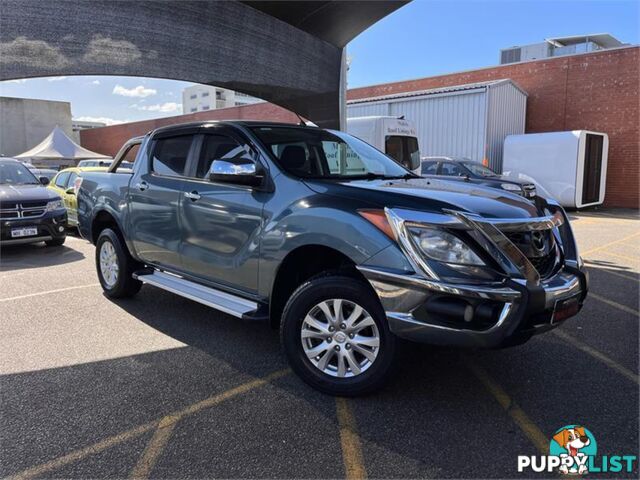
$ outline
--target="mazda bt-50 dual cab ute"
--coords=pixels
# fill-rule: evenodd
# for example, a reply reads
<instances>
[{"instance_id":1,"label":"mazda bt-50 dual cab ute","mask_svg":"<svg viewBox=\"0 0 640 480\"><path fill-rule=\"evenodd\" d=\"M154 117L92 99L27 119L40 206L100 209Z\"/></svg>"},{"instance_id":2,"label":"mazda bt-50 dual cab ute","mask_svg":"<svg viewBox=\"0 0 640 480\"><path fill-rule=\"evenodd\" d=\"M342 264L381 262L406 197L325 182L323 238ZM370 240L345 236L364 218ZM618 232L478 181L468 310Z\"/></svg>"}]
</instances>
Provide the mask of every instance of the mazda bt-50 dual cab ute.
<instances>
[{"instance_id":1,"label":"mazda bt-50 dual cab ute","mask_svg":"<svg viewBox=\"0 0 640 480\"><path fill-rule=\"evenodd\" d=\"M391 368L398 337L438 345L485 347L513 346L552 328L579 311L587 293L587 281L566 214L556 202L538 197L530 200L511 193L465 183L421 178L366 143L343 132L283 124L239 121L186 124L156 129L143 139L131 173L85 173L78 194L80 233L96 245L96 271L107 297L133 296L145 282L241 318L268 318L280 331L285 353L294 371L315 388L332 394L355 395L378 388Z\"/></svg>"}]
</instances>

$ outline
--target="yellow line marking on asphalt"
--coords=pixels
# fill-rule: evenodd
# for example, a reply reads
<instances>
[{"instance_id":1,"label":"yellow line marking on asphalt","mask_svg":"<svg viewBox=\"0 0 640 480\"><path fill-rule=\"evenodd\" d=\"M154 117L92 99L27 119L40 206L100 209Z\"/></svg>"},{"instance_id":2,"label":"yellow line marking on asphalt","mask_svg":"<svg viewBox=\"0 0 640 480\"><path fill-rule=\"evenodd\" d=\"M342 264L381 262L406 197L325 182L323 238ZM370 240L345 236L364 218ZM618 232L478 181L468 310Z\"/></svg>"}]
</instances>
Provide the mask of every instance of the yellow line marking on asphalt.
<instances>
[{"instance_id":1,"label":"yellow line marking on asphalt","mask_svg":"<svg viewBox=\"0 0 640 480\"><path fill-rule=\"evenodd\" d=\"M342 397L336 397L336 408L345 471L345 476L346 480L366 479L367 475L362 452L360 439L357 430L357 422L347 399Z\"/></svg>"},{"instance_id":2,"label":"yellow line marking on asphalt","mask_svg":"<svg viewBox=\"0 0 640 480\"><path fill-rule=\"evenodd\" d=\"M621 304L617 302L610 300L606 298L590 292L588 295L588 298L592 298L597 300L601 302L614 307L620 310L631 314L636 316L640 315L639 311Z\"/></svg>"},{"instance_id":3,"label":"yellow line marking on asphalt","mask_svg":"<svg viewBox=\"0 0 640 480\"><path fill-rule=\"evenodd\" d=\"M639 376L602 353L570 335L560 330L556 329L551 332L576 348L584 352L600 361L637 384L640 384Z\"/></svg>"},{"instance_id":4,"label":"yellow line marking on asphalt","mask_svg":"<svg viewBox=\"0 0 640 480\"><path fill-rule=\"evenodd\" d=\"M160 421L156 430L153 436L146 447L142 455L130 474L130 478L141 479L145 479L149 478L151 472L165 448L180 417L166 416Z\"/></svg>"},{"instance_id":5,"label":"yellow line marking on asphalt","mask_svg":"<svg viewBox=\"0 0 640 480\"><path fill-rule=\"evenodd\" d=\"M511 398L496 381L491 378L485 369L474 363L465 356L465 362L467 366L507 413L516 424L536 447L542 455L548 454L549 440L535 424L526 414Z\"/></svg>"},{"instance_id":6,"label":"yellow line marking on asphalt","mask_svg":"<svg viewBox=\"0 0 640 480\"><path fill-rule=\"evenodd\" d=\"M623 259L626 260L634 261L635 262L640 261L640 257L634 257L609 251L610 250L604 250L602 253L605 255L610 255L618 257Z\"/></svg>"},{"instance_id":7,"label":"yellow line marking on asphalt","mask_svg":"<svg viewBox=\"0 0 640 480\"><path fill-rule=\"evenodd\" d=\"M28 294L6 298L0 299L0 303L2 302L6 302L39 296L68 291L87 288L99 286L99 283L95 283L91 284L83 285L63 288Z\"/></svg>"},{"instance_id":8,"label":"yellow line marking on asphalt","mask_svg":"<svg viewBox=\"0 0 640 480\"><path fill-rule=\"evenodd\" d=\"M19 472L9 478L18 479L28 479L42 476L51 471L73 462L83 459L88 456L101 452L109 448L140 436L160 426L163 420L170 418L170 422L176 423L183 418L198 412L206 408L214 406L235 396L242 394L266 384L289 373L289 369L274 372L264 377L250 381L226 391L212 396L202 401L193 404L179 411L173 412L162 419L149 422L103 440L92 445L75 451L58 458Z\"/></svg>"},{"instance_id":9,"label":"yellow line marking on asphalt","mask_svg":"<svg viewBox=\"0 0 640 480\"><path fill-rule=\"evenodd\" d=\"M622 243L635 237L640 236L640 232L628 236L621 239L606 243L606 244L590 249L581 253L582 256L585 257L590 254L607 248L618 243Z\"/></svg>"},{"instance_id":10,"label":"yellow line marking on asphalt","mask_svg":"<svg viewBox=\"0 0 640 480\"><path fill-rule=\"evenodd\" d=\"M47 473L68 464L101 452L109 448L140 436L154 428L157 422L150 422L129 430L96 443L88 447L83 448L70 453L51 461L30 468L16 474L9 478L20 479L28 479L42 476Z\"/></svg>"}]
</instances>

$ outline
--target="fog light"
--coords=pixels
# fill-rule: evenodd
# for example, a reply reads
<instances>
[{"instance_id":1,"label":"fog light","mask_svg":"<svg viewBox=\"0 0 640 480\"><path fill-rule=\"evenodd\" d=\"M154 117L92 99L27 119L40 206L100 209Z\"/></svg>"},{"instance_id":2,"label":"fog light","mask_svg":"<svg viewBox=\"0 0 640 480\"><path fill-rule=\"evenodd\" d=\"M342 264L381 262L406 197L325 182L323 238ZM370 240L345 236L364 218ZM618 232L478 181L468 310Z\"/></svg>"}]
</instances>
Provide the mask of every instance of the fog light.
<instances>
[{"instance_id":1,"label":"fog light","mask_svg":"<svg viewBox=\"0 0 640 480\"><path fill-rule=\"evenodd\" d=\"M64 225L63 227L62 225L58 227L58 231L61 232L65 231L64 230Z\"/></svg>"}]
</instances>

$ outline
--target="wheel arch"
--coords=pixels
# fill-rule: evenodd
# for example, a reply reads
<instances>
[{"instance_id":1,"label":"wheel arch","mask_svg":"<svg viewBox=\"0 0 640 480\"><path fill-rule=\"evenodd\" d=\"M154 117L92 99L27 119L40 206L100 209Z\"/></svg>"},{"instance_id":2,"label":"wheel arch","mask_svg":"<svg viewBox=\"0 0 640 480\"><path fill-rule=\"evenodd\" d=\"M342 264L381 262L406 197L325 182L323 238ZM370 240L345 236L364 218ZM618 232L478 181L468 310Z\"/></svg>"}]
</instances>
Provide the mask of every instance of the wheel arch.
<instances>
[{"instance_id":1,"label":"wheel arch","mask_svg":"<svg viewBox=\"0 0 640 480\"><path fill-rule=\"evenodd\" d=\"M269 307L270 325L276 329L279 325L281 315L289 298L296 288L309 279L325 272L333 272L345 276L349 276L369 284L364 277L356 268L356 262L339 250L324 245L311 244L298 247L288 253L278 267L271 288Z\"/></svg>"}]
</instances>

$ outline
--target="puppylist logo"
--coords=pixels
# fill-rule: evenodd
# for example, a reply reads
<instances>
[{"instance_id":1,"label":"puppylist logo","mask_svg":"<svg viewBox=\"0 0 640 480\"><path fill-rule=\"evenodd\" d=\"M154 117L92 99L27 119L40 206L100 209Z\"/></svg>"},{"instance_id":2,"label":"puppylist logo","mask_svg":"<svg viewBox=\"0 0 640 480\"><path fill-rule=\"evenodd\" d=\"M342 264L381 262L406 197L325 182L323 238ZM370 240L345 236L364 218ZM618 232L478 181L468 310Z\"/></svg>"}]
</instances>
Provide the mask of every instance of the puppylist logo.
<instances>
[{"instance_id":1,"label":"puppylist logo","mask_svg":"<svg viewBox=\"0 0 640 480\"><path fill-rule=\"evenodd\" d=\"M537 472L551 472L555 471L567 475L581 475L589 473L601 473L632 472L637 462L637 455L614 455L597 457L597 443L595 437L586 427L579 425L567 425L557 430L550 440L548 456L518 456L518 472L523 472L528 469Z\"/></svg>"}]
</instances>

